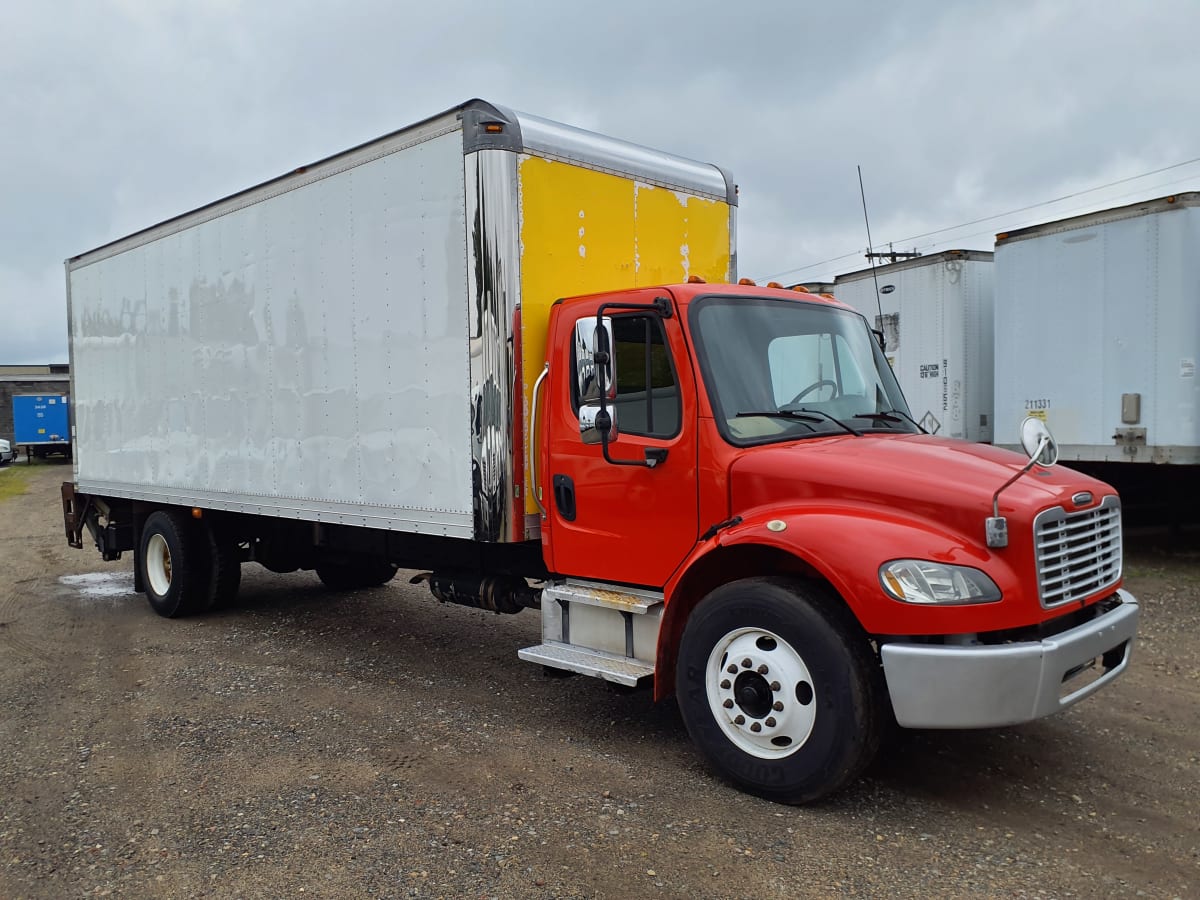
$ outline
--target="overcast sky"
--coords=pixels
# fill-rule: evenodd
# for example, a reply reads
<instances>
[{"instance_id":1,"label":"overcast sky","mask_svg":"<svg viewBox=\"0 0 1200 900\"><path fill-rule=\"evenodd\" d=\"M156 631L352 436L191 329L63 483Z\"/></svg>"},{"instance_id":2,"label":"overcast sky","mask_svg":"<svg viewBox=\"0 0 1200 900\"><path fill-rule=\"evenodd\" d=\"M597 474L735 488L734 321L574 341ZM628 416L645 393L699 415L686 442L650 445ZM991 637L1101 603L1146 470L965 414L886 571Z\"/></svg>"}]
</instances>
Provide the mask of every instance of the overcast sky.
<instances>
[{"instance_id":1,"label":"overcast sky","mask_svg":"<svg viewBox=\"0 0 1200 900\"><path fill-rule=\"evenodd\" d=\"M476 97L723 166L740 183L739 275L794 283L861 269L866 241L855 165L862 165L875 246L990 249L995 231L1199 187L1200 153L1199 4L1195 0L961 3L664 2L547 3L512 0L503 3L265 0L56 0L6 5L0 57L0 364L67 360L63 259ZM943 229L1037 204L1032 208L952 231Z\"/></svg>"}]
</instances>

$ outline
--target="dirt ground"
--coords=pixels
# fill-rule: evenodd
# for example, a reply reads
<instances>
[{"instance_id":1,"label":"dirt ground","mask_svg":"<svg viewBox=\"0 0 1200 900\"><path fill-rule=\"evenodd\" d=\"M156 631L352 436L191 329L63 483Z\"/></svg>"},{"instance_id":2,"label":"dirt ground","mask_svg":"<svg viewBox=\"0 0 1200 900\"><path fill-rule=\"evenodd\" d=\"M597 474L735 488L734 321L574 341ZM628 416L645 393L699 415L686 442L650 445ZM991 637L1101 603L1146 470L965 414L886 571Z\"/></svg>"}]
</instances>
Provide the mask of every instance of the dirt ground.
<instances>
[{"instance_id":1,"label":"dirt ground","mask_svg":"<svg viewBox=\"0 0 1200 900\"><path fill-rule=\"evenodd\" d=\"M741 794L711 776L690 745L673 702L655 705L646 692L622 696L589 678L552 679L517 658L518 648L539 642L536 613L507 617L439 604L402 575L388 587L337 596L324 591L312 574L275 575L248 565L239 607L196 619L162 620L132 588L131 562L103 563L94 549L71 550L63 538L58 488L71 467L49 464L0 468L0 492L24 478L28 489L0 501L0 897L627 897L736 898L856 896L1196 897L1200 886L1200 552L1157 534L1127 541L1127 586L1143 603L1143 625L1130 671L1109 690L1052 719L1016 728L961 733L904 732L860 783L814 808L785 808Z\"/></svg>"}]
</instances>

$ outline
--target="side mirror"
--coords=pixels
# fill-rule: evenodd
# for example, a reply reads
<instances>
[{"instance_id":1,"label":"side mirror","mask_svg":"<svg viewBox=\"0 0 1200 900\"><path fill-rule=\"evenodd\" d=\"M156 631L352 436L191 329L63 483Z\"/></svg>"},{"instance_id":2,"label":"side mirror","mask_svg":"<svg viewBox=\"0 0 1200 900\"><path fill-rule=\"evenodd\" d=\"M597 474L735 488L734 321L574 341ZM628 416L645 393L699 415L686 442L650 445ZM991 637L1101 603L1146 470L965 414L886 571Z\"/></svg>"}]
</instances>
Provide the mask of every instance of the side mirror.
<instances>
[{"instance_id":1,"label":"side mirror","mask_svg":"<svg viewBox=\"0 0 1200 900\"><path fill-rule=\"evenodd\" d=\"M606 408L602 417L599 404L582 404L579 410L579 424L581 438L584 444L600 444L606 439L611 443L618 437L616 410L610 406Z\"/></svg>"},{"instance_id":2,"label":"side mirror","mask_svg":"<svg viewBox=\"0 0 1200 900\"><path fill-rule=\"evenodd\" d=\"M578 397L581 405L600 401L600 378L602 374L606 400L612 401L616 396L616 367L612 347L612 320L604 316L599 324L595 317L579 319L575 325L574 348ZM598 370L597 353L603 354L606 359L603 372ZM581 408L581 422L583 413Z\"/></svg>"},{"instance_id":3,"label":"side mirror","mask_svg":"<svg viewBox=\"0 0 1200 900\"><path fill-rule=\"evenodd\" d=\"M1046 467L1053 466L1058 460L1058 447L1045 422L1038 418L1030 416L1024 419L1020 427L1020 440L1025 453L1035 462Z\"/></svg>"}]
</instances>

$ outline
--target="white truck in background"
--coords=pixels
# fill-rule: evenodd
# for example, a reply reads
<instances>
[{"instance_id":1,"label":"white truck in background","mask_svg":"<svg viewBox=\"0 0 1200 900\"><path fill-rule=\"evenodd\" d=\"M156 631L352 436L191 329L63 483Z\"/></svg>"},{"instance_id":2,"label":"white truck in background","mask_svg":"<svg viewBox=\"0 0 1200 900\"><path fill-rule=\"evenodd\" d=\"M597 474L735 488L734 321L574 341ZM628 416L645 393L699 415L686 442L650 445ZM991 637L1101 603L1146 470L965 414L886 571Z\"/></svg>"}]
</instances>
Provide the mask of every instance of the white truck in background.
<instances>
[{"instance_id":1,"label":"white truck in background","mask_svg":"<svg viewBox=\"0 0 1200 900\"><path fill-rule=\"evenodd\" d=\"M884 335L885 349L914 416L927 432L979 442L991 442L993 434L993 254L985 251L949 250L836 276L833 295L866 315Z\"/></svg>"},{"instance_id":2,"label":"white truck in background","mask_svg":"<svg viewBox=\"0 0 1200 900\"><path fill-rule=\"evenodd\" d=\"M1004 375L995 384L996 444L1017 446L1019 424L1028 415L1044 419L1056 434L1061 461L1118 485L1132 501L1178 512L1200 486L1200 380L1196 370L1200 352L1200 194L1192 192L1168 196L997 234L995 248L996 314L996 358L1004 362Z\"/></svg>"}]
</instances>

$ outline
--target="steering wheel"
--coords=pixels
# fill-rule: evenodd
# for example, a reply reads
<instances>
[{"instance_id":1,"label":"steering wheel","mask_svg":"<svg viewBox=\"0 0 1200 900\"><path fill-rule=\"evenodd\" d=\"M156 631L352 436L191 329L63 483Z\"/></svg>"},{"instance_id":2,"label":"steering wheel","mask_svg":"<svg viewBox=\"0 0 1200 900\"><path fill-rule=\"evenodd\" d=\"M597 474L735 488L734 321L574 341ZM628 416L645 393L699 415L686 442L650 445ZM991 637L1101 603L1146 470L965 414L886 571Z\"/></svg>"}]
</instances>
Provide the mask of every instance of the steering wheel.
<instances>
[{"instance_id":1,"label":"steering wheel","mask_svg":"<svg viewBox=\"0 0 1200 900\"><path fill-rule=\"evenodd\" d=\"M823 379L815 382L799 392L790 402L788 406L798 403L807 395L823 387L827 386L833 389L833 393L829 399L834 399L839 395L837 383L831 380Z\"/></svg>"}]
</instances>

